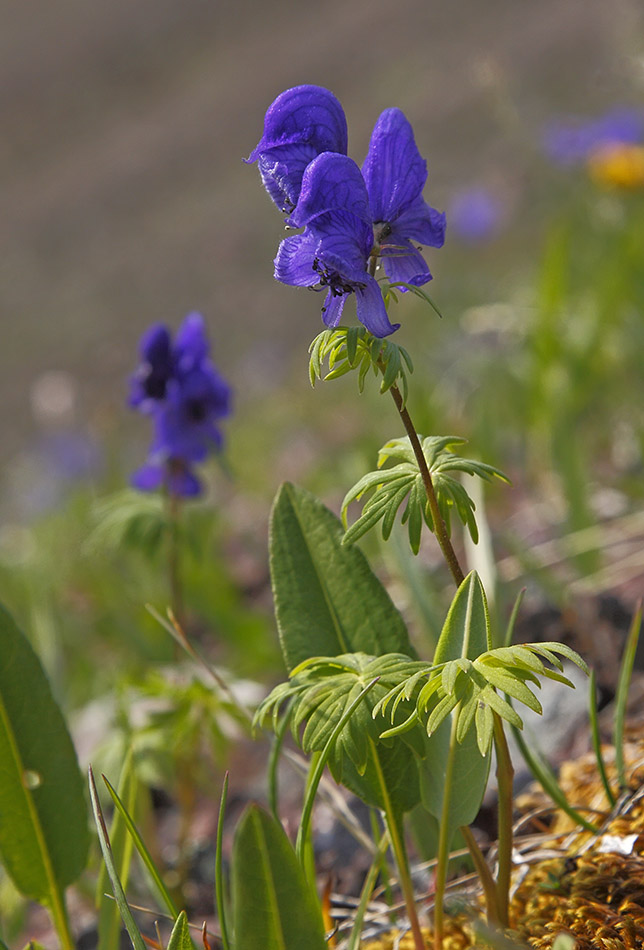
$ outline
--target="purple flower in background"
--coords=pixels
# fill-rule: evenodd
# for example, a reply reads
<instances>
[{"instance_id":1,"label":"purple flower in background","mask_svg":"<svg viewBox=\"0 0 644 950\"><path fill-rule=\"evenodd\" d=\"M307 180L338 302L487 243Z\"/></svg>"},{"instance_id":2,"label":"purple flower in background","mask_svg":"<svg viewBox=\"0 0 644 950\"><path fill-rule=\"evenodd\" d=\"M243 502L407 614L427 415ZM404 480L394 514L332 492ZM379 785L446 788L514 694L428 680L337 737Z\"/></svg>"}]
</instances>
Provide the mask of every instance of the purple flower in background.
<instances>
[{"instance_id":1,"label":"purple flower in background","mask_svg":"<svg viewBox=\"0 0 644 950\"><path fill-rule=\"evenodd\" d=\"M267 111L261 140L245 161L249 163L257 161L262 180L270 196L280 210L290 214L298 202L303 174L310 161L323 152L329 151L347 154L347 123L342 107L331 91L315 85L302 85L287 90L280 94Z\"/></svg>"},{"instance_id":2,"label":"purple flower in background","mask_svg":"<svg viewBox=\"0 0 644 950\"><path fill-rule=\"evenodd\" d=\"M471 187L456 194L451 201L448 211L448 217L450 224L450 231L463 241L470 243L484 242L497 234L502 221L502 207L497 197L485 187Z\"/></svg>"},{"instance_id":3,"label":"purple flower in background","mask_svg":"<svg viewBox=\"0 0 644 950\"><path fill-rule=\"evenodd\" d=\"M293 226L305 229L303 233L285 239L280 244L275 262L275 278L287 284L327 291L322 319L329 328L339 325L345 301L349 294L355 293L358 320L376 337L384 337L399 327L390 323L378 283L367 268L374 241L366 184L358 167L348 156L325 151L307 166L303 177L300 198L290 220Z\"/></svg>"},{"instance_id":4,"label":"purple flower in background","mask_svg":"<svg viewBox=\"0 0 644 950\"><path fill-rule=\"evenodd\" d=\"M163 486L173 494L189 496L199 494L201 486L191 467L193 463L203 461L209 453L221 448L222 438L217 422L230 413L230 389L214 367L209 355L210 349L202 316L192 312L184 320L173 341L167 328L159 325L148 330L141 341L141 354L144 361L131 381L130 406L153 417L154 435L147 463L134 474L132 481L134 486L143 490L154 490Z\"/></svg>"},{"instance_id":5,"label":"purple flower in background","mask_svg":"<svg viewBox=\"0 0 644 950\"><path fill-rule=\"evenodd\" d=\"M130 382L131 387L129 405L143 412L152 412L157 403L165 398L167 384L173 371L173 362L170 333L165 326L158 324L152 326L143 336L140 345L141 362Z\"/></svg>"},{"instance_id":6,"label":"purple flower in background","mask_svg":"<svg viewBox=\"0 0 644 950\"><path fill-rule=\"evenodd\" d=\"M392 281L400 281L419 286L431 280L432 276L423 257L411 241L437 248L443 246L445 233L445 215L431 208L421 196L427 179L427 165L417 149L411 125L399 108L389 108L381 114L373 130L367 155L362 170L368 193L375 238L387 277Z\"/></svg>"},{"instance_id":7,"label":"purple flower in background","mask_svg":"<svg viewBox=\"0 0 644 950\"><path fill-rule=\"evenodd\" d=\"M607 146L625 144L636 144L644 142L644 110L620 106L595 119L585 120L579 118L553 122L546 128L544 136L544 149L549 158L558 164L565 165L573 165L587 161L595 151Z\"/></svg>"}]
</instances>

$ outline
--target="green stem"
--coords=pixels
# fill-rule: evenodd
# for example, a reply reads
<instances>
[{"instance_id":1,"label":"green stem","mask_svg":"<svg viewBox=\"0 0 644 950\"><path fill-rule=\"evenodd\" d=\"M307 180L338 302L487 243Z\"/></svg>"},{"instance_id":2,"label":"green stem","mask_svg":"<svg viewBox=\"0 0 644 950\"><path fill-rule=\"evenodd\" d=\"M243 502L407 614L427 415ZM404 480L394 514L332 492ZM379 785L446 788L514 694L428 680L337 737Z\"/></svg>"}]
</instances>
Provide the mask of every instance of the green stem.
<instances>
[{"instance_id":1,"label":"green stem","mask_svg":"<svg viewBox=\"0 0 644 950\"><path fill-rule=\"evenodd\" d=\"M416 908L415 897L404 840L401 831L399 816L394 809L391 802L374 740L370 739L371 751L380 790L384 806L384 815L391 846L399 873L401 886L413 937L415 950L426 950L426 946L421 930Z\"/></svg>"},{"instance_id":2,"label":"green stem","mask_svg":"<svg viewBox=\"0 0 644 950\"><path fill-rule=\"evenodd\" d=\"M488 923L493 924L499 922L498 897L495 882L492 873L476 840L469 826L461 826L459 830L463 836L481 883L485 897Z\"/></svg>"},{"instance_id":3,"label":"green stem","mask_svg":"<svg viewBox=\"0 0 644 950\"><path fill-rule=\"evenodd\" d=\"M168 558L168 572L170 587L171 608L174 616L180 627L184 629L184 615L183 592L180 565L180 532L179 528L180 498L168 488L166 493L168 516L170 527Z\"/></svg>"},{"instance_id":4,"label":"green stem","mask_svg":"<svg viewBox=\"0 0 644 950\"><path fill-rule=\"evenodd\" d=\"M451 842L452 834L450 819L451 793L452 787L455 743L456 743L454 719L453 718L443 788L443 798L439 828L439 836L437 852L437 862L435 875L434 906L434 942L435 950L441 950L443 944L444 930L444 901L449 861L449 847Z\"/></svg>"},{"instance_id":5,"label":"green stem","mask_svg":"<svg viewBox=\"0 0 644 950\"><path fill-rule=\"evenodd\" d=\"M511 880L513 835L513 780L514 772L502 721L497 713L493 713L494 721L494 741L497 764L496 772L498 791L498 860L497 887L499 923L503 928L509 925L509 893Z\"/></svg>"},{"instance_id":6,"label":"green stem","mask_svg":"<svg viewBox=\"0 0 644 950\"><path fill-rule=\"evenodd\" d=\"M61 890L56 886L50 891L48 905L61 945L61 950L74 950L75 944L70 928L64 896Z\"/></svg>"},{"instance_id":7,"label":"green stem","mask_svg":"<svg viewBox=\"0 0 644 950\"><path fill-rule=\"evenodd\" d=\"M398 388L395 384L389 388L410 441L421 475L426 492L436 537L444 557L457 587L461 585L465 577L453 547L444 521L440 511L431 475L417 432Z\"/></svg>"}]
</instances>

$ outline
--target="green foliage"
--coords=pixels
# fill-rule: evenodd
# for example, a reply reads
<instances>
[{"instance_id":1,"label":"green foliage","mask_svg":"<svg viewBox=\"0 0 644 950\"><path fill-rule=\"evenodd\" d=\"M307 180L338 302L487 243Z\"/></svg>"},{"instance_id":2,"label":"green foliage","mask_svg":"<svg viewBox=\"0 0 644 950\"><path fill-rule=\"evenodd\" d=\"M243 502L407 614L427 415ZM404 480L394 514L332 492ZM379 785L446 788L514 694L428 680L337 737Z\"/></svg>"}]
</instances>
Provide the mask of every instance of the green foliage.
<instances>
[{"instance_id":1,"label":"green foliage","mask_svg":"<svg viewBox=\"0 0 644 950\"><path fill-rule=\"evenodd\" d=\"M293 849L280 824L257 806L251 805L242 816L235 835L232 862L235 950L294 950L301 947L310 950L325 950L326 946L320 906L314 891L307 881Z\"/></svg>"},{"instance_id":2,"label":"green foliage","mask_svg":"<svg viewBox=\"0 0 644 950\"><path fill-rule=\"evenodd\" d=\"M187 915L185 911L181 911L175 922L166 950L194 950L191 938Z\"/></svg>"},{"instance_id":3,"label":"green foliage","mask_svg":"<svg viewBox=\"0 0 644 950\"><path fill-rule=\"evenodd\" d=\"M414 700L417 708L401 726L386 730L385 736L392 736L415 724L417 718L423 718L428 735L432 735L449 714L455 711L457 740L461 742L474 721L480 753L486 755L492 740L493 712L517 728L523 728L522 720L513 708L496 690L501 690L540 714L542 706L527 684L539 685L539 675L574 687L572 682L561 673L546 667L539 656L543 657L560 670L564 669L556 654L560 654L578 665L584 672L588 672L587 666L578 654L564 644L545 642L502 647L487 651L472 661L464 657L418 671L405 683L394 688L383 700L376 711L384 714L391 702L392 722L402 701Z\"/></svg>"},{"instance_id":4,"label":"green foliage","mask_svg":"<svg viewBox=\"0 0 644 950\"><path fill-rule=\"evenodd\" d=\"M270 529L270 561L276 616L284 661L289 671L311 656L329 656L359 651L375 655L394 652L414 655L403 619L360 551L342 546L342 525L335 515L311 494L286 482L278 492L272 510Z\"/></svg>"},{"instance_id":5,"label":"green foliage","mask_svg":"<svg viewBox=\"0 0 644 950\"><path fill-rule=\"evenodd\" d=\"M423 737L420 730L405 732L402 741L381 740L382 725L373 718L374 707L396 686L425 665L402 654L389 654L379 658L355 652L331 658L327 657L309 659L293 670L289 682L278 685L258 708L255 721L261 725L270 715L277 732L280 711L287 705L292 733L306 754L322 751L345 712L359 695L375 678L379 678L342 728L329 752L328 765L335 779L349 788L367 802L383 809L384 803L377 770L382 769L393 806L403 811L411 809L419 800L418 779L414 753L423 753ZM380 763L375 763L372 751L375 742Z\"/></svg>"},{"instance_id":6,"label":"green foliage","mask_svg":"<svg viewBox=\"0 0 644 950\"><path fill-rule=\"evenodd\" d=\"M394 385L400 386L404 404L407 400L408 390L407 373L413 372L413 365L409 353L402 347L387 339L383 339L372 336L364 327L357 326L348 328L327 329L316 337L310 347L309 373L311 384L315 385L316 379L321 379L323 373L322 364L328 360L329 372L324 376L325 380L335 379L353 370L358 370L358 390L363 393L365 380L370 370L377 376L382 373L380 392L384 393Z\"/></svg>"},{"instance_id":7,"label":"green foliage","mask_svg":"<svg viewBox=\"0 0 644 950\"><path fill-rule=\"evenodd\" d=\"M409 541L414 554L419 552L423 520L432 532L434 526L425 488L409 437L388 441L379 451L378 470L365 474L347 493L342 504L342 517L346 528L347 522L347 509L351 502L371 493L358 520L345 532L344 543L351 544L382 520L382 537L387 540L391 532L399 509L407 499L401 522L408 525ZM451 515L453 510L468 529L474 542L478 541L478 531L474 514L475 506L462 483L453 473L462 473L479 477L487 481L495 477L507 482L507 478L501 471L490 465L461 457L450 451L451 447L464 444L466 440L451 436L422 438L422 448L431 476L440 511L449 533L451 529ZM391 460L397 460L397 464L385 469L382 465Z\"/></svg>"},{"instance_id":8,"label":"green foliage","mask_svg":"<svg viewBox=\"0 0 644 950\"><path fill-rule=\"evenodd\" d=\"M107 549L118 550L129 548L143 552L148 557L158 556L171 529L171 524L167 508L161 493L145 493L127 489L110 495L96 502L94 509L94 529L87 542L88 549L98 551Z\"/></svg>"},{"instance_id":9,"label":"green foliage","mask_svg":"<svg viewBox=\"0 0 644 950\"><path fill-rule=\"evenodd\" d=\"M102 863L99 873L96 888L96 905L99 911L98 926L98 950L118 950L120 944L121 918L118 905L106 896L107 876L106 864ZM117 809L114 813L109 832L110 841L115 864L124 889L127 888L131 867L134 843L129 831L123 812ZM137 807L140 799L140 786L136 772L132 766L133 756L130 748L124 762L119 780L120 799L128 813L136 818Z\"/></svg>"},{"instance_id":10,"label":"green foliage","mask_svg":"<svg viewBox=\"0 0 644 950\"><path fill-rule=\"evenodd\" d=\"M85 866L89 841L86 804L75 751L63 717L54 699L41 665L31 646L4 608L0 607L0 768L0 854L7 870L17 888L25 895L49 905L59 930L65 927L65 914L62 893L78 876Z\"/></svg>"},{"instance_id":11,"label":"green foliage","mask_svg":"<svg viewBox=\"0 0 644 950\"><path fill-rule=\"evenodd\" d=\"M133 950L146 950L145 944L127 902L114 857L91 767L89 773L89 784L91 801L101 849L116 902L118 906L124 924L132 942Z\"/></svg>"}]
</instances>

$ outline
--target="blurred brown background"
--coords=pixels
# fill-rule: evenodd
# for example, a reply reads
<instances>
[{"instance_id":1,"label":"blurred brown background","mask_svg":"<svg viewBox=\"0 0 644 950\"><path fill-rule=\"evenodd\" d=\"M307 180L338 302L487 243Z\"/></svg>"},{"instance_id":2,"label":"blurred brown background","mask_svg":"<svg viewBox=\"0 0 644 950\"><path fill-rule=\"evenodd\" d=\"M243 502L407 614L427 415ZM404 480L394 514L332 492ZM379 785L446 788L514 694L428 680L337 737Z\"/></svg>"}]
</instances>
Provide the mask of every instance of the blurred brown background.
<instances>
[{"instance_id":1,"label":"blurred brown background","mask_svg":"<svg viewBox=\"0 0 644 950\"><path fill-rule=\"evenodd\" d=\"M268 360L271 372L255 377L254 392L287 369L282 345L304 347L320 327L315 300L273 281L271 262L282 231L279 215L259 186L256 169L241 163L261 135L264 110L285 87L305 82L324 84L336 93L348 114L350 155L361 162L373 123L383 107L399 105L410 118L431 172L426 197L441 209L458 188L472 181L502 182L512 203L538 150L539 129L551 115L571 111L592 114L614 103L643 78L642 5L638 0L435 0L332 0L294 3L283 0L112 0L98 4L81 0L5 2L0 44L0 91L3 129L0 144L0 283L2 321L0 427L0 456L5 459L22 445L36 424L30 409L30 391L43 372L60 369L75 379L82 414L106 402L120 413L137 339L148 323L161 320L175 326L190 309L201 309L209 321L216 359L240 395L250 374ZM451 262L448 246L431 264L437 278Z\"/></svg>"}]
</instances>

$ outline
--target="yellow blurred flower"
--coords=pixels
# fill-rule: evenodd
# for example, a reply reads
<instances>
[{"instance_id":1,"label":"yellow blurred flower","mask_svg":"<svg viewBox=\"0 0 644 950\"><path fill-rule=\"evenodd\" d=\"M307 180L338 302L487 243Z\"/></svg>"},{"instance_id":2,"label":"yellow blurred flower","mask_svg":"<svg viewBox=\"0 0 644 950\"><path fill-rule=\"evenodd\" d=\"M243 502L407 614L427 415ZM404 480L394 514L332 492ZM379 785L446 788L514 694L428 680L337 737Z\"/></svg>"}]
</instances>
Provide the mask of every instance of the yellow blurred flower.
<instances>
[{"instance_id":1,"label":"yellow blurred flower","mask_svg":"<svg viewBox=\"0 0 644 950\"><path fill-rule=\"evenodd\" d=\"M598 147L591 152L587 160L587 168L592 179L601 186L630 190L644 188L644 145L614 142L605 144Z\"/></svg>"}]
</instances>

